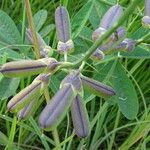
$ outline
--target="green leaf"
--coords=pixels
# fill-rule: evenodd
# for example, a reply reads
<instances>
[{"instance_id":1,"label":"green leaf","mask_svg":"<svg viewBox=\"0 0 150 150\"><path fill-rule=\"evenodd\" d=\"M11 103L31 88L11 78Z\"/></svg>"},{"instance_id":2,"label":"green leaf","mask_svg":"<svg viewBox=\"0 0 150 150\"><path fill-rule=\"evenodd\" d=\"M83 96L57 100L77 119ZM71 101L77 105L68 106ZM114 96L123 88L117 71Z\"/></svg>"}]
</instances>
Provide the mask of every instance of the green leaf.
<instances>
[{"instance_id":1,"label":"green leaf","mask_svg":"<svg viewBox=\"0 0 150 150\"><path fill-rule=\"evenodd\" d=\"M13 45L16 44L21 44L21 37L19 32L14 22L4 11L0 10L0 41L1 41L5 43Z\"/></svg>"},{"instance_id":2,"label":"green leaf","mask_svg":"<svg viewBox=\"0 0 150 150\"><path fill-rule=\"evenodd\" d=\"M113 82L115 90L116 91L118 104L121 111L125 117L131 120L134 119L137 115L139 109L139 105L137 95L134 87L131 81L127 76L126 73L123 68L121 64L118 62L114 71L114 78Z\"/></svg>"},{"instance_id":3,"label":"green leaf","mask_svg":"<svg viewBox=\"0 0 150 150\"><path fill-rule=\"evenodd\" d=\"M7 48L7 47L0 44L0 57L6 56L8 58L13 60L17 60L21 59L21 56L19 55L20 54L15 51L11 49Z\"/></svg>"},{"instance_id":4,"label":"green leaf","mask_svg":"<svg viewBox=\"0 0 150 150\"><path fill-rule=\"evenodd\" d=\"M19 85L20 79L18 78L7 78L3 77L0 81L0 99L6 99L15 94L17 89Z\"/></svg>"},{"instance_id":5,"label":"green leaf","mask_svg":"<svg viewBox=\"0 0 150 150\"><path fill-rule=\"evenodd\" d=\"M34 16L33 18L36 30L37 31L39 31L41 29L47 18L47 11L45 10L39 10Z\"/></svg>"},{"instance_id":6,"label":"green leaf","mask_svg":"<svg viewBox=\"0 0 150 150\"><path fill-rule=\"evenodd\" d=\"M8 140L7 136L0 131L0 145L7 145L8 141Z\"/></svg>"},{"instance_id":7,"label":"green leaf","mask_svg":"<svg viewBox=\"0 0 150 150\"><path fill-rule=\"evenodd\" d=\"M40 35L43 37L47 36L49 33L55 29L55 25L53 24L51 24L46 26L40 31Z\"/></svg>"},{"instance_id":8,"label":"green leaf","mask_svg":"<svg viewBox=\"0 0 150 150\"><path fill-rule=\"evenodd\" d=\"M86 23L90 15L91 11L93 7L93 5L95 1L96 0L89 0L79 11L74 17L71 22L72 26L73 35L71 36L74 38L76 38L82 30Z\"/></svg>"},{"instance_id":9,"label":"green leaf","mask_svg":"<svg viewBox=\"0 0 150 150\"><path fill-rule=\"evenodd\" d=\"M120 54L124 57L129 58L139 59L144 58L148 58L149 60L150 56L150 51L147 46L147 49L146 47L138 46L133 50L134 51L127 53L128 52L123 52Z\"/></svg>"}]
</instances>

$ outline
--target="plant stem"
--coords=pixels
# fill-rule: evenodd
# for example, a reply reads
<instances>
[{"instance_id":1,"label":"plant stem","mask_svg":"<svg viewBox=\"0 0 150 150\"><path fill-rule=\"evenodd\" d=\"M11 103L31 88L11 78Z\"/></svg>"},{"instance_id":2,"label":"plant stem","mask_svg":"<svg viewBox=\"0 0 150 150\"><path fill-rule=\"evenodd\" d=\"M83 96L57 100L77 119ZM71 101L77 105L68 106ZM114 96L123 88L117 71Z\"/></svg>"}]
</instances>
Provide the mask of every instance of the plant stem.
<instances>
[{"instance_id":1,"label":"plant stem","mask_svg":"<svg viewBox=\"0 0 150 150\"><path fill-rule=\"evenodd\" d=\"M104 41L115 31L116 31L119 26L123 24L126 19L131 13L141 1L142 0L134 0L126 10L125 12L116 24L105 33L93 44L85 54L83 58L82 58L78 61L76 62L74 66L79 66L82 62L83 61L87 60L91 55Z\"/></svg>"},{"instance_id":2,"label":"plant stem","mask_svg":"<svg viewBox=\"0 0 150 150\"><path fill-rule=\"evenodd\" d=\"M36 58L37 59L41 58L40 57L40 54L38 42L36 34L36 31L34 26L34 22L33 21L31 8L29 0L24 0L26 8L26 10L28 21L29 27L31 30L33 41L34 44L33 44L35 52Z\"/></svg>"}]
</instances>

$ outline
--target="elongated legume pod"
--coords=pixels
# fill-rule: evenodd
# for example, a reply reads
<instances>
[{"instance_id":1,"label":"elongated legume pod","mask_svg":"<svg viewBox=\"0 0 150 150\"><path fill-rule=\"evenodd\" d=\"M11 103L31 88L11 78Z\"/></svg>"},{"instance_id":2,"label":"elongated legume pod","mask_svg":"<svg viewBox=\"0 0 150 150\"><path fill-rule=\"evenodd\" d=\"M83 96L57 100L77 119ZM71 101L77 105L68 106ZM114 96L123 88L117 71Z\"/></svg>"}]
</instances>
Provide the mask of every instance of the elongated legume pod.
<instances>
[{"instance_id":1,"label":"elongated legume pod","mask_svg":"<svg viewBox=\"0 0 150 150\"><path fill-rule=\"evenodd\" d=\"M73 101L71 105L71 114L73 122L73 127L74 125L75 132L77 136L82 138L87 137L90 133L90 124L88 115L85 105L82 100L81 96L78 94Z\"/></svg>"},{"instance_id":2,"label":"elongated legume pod","mask_svg":"<svg viewBox=\"0 0 150 150\"><path fill-rule=\"evenodd\" d=\"M81 79L83 86L84 87L92 93L100 97L102 97L107 98L115 95L115 92L113 88L109 86L102 84L102 83L95 80L89 78L82 75L81 74Z\"/></svg>"},{"instance_id":3,"label":"elongated legume pod","mask_svg":"<svg viewBox=\"0 0 150 150\"><path fill-rule=\"evenodd\" d=\"M55 14L55 19L56 27L57 37L59 41L58 44L57 48L58 52L62 54L68 52L72 52L74 48L74 44L72 40L71 39L71 31L70 20L68 12L66 8L62 6L60 6L56 9Z\"/></svg>"},{"instance_id":4,"label":"elongated legume pod","mask_svg":"<svg viewBox=\"0 0 150 150\"><path fill-rule=\"evenodd\" d=\"M40 53L41 57L45 57L43 58L48 57L49 52L51 51L52 53L52 48L45 43L45 42L39 33L36 33L37 37L40 50ZM34 44L33 39L32 33L30 29L26 29L26 35L29 41L33 44Z\"/></svg>"},{"instance_id":5,"label":"elongated legume pod","mask_svg":"<svg viewBox=\"0 0 150 150\"><path fill-rule=\"evenodd\" d=\"M41 75L40 75L36 78L34 80L31 84L21 91L11 99L8 103L7 107L9 111L13 112L17 112L19 111L33 100L36 99L36 101L43 92L45 86L47 86L49 79L49 75L43 74Z\"/></svg>"},{"instance_id":6,"label":"elongated legume pod","mask_svg":"<svg viewBox=\"0 0 150 150\"><path fill-rule=\"evenodd\" d=\"M59 90L49 102L45 108L43 110L40 115L39 120L40 127L46 130L51 130L57 126L59 124L66 114L72 102L76 95L73 88L71 84L67 84L63 86L59 89Z\"/></svg>"},{"instance_id":7,"label":"elongated legume pod","mask_svg":"<svg viewBox=\"0 0 150 150\"><path fill-rule=\"evenodd\" d=\"M110 8L105 14L102 19L100 25L102 28L107 29L108 29L114 25L119 19L123 13L123 10L121 6L117 4L111 7Z\"/></svg>"},{"instance_id":8,"label":"elongated legume pod","mask_svg":"<svg viewBox=\"0 0 150 150\"><path fill-rule=\"evenodd\" d=\"M34 60L27 60L15 61L9 62L1 66L0 71L4 76L9 77L21 77L35 75L42 73L48 73L54 70L57 66L57 61L53 58L42 58L44 59Z\"/></svg>"}]
</instances>

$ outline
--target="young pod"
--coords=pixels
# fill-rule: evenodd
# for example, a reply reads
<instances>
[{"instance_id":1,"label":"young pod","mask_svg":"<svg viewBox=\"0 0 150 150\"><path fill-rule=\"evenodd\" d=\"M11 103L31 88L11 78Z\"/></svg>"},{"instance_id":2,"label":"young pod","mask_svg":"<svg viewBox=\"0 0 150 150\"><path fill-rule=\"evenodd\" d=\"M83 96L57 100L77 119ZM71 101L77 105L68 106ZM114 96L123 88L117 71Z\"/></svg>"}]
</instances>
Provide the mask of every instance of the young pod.
<instances>
[{"instance_id":1,"label":"young pod","mask_svg":"<svg viewBox=\"0 0 150 150\"><path fill-rule=\"evenodd\" d=\"M117 5L112 6L105 14L102 19L100 25L101 27L107 30L108 29L114 25L116 22L117 24L117 22L120 18L123 13L123 9L120 5L116 4Z\"/></svg>"},{"instance_id":2,"label":"young pod","mask_svg":"<svg viewBox=\"0 0 150 150\"><path fill-rule=\"evenodd\" d=\"M60 6L56 9L55 14L55 19L56 29L58 41L59 41L58 44L57 48L59 53L63 54L67 52L72 52L74 48L74 44L72 40L71 39L71 33L70 20L68 12L66 8L62 6Z\"/></svg>"},{"instance_id":3,"label":"young pod","mask_svg":"<svg viewBox=\"0 0 150 150\"><path fill-rule=\"evenodd\" d=\"M76 90L77 93L80 93L80 95L83 95L83 89L80 77L80 71L78 70L72 70L69 75L66 76L62 81L60 87L61 87L66 84L71 84L73 86L74 90Z\"/></svg>"},{"instance_id":4,"label":"young pod","mask_svg":"<svg viewBox=\"0 0 150 150\"><path fill-rule=\"evenodd\" d=\"M107 98L115 95L116 94L113 88L109 86L102 84L102 83L95 80L89 78L82 75L81 74L81 79L83 86L84 87L92 93L100 97Z\"/></svg>"},{"instance_id":5,"label":"young pod","mask_svg":"<svg viewBox=\"0 0 150 150\"><path fill-rule=\"evenodd\" d=\"M145 14L143 18L142 19L142 25L147 28L150 28L150 0L145 0Z\"/></svg>"},{"instance_id":6,"label":"young pod","mask_svg":"<svg viewBox=\"0 0 150 150\"><path fill-rule=\"evenodd\" d=\"M95 52L92 54L90 58L94 61L99 61L104 59L105 55L98 47Z\"/></svg>"},{"instance_id":7,"label":"young pod","mask_svg":"<svg viewBox=\"0 0 150 150\"><path fill-rule=\"evenodd\" d=\"M8 110L12 112L17 112L19 111L28 104L34 99L36 99L37 100L41 94L42 94L45 87L46 86L48 85L49 79L49 75L45 74L42 74L40 75L36 78L34 80L31 84L21 91L10 100L7 105Z\"/></svg>"},{"instance_id":8,"label":"young pod","mask_svg":"<svg viewBox=\"0 0 150 150\"><path fill-rule=\"evenodd\" d=\"M40 115L39 120L40 127L46 130L51 130L57 126L59 124L66 114L72 102L76 95L75 90L74 90L72 85L70 84L64 84L59 90L49 102L45 108L43 110Z\"/></svg>"},{"instance_id":9,"label":"young pod","mask_svg":"<svg viewBox=\"0 0 150 150\"><path fill-rule=\"evenodd\" d=\"M83 138L87 137L90 133L90 124L88 115L85 105L82 100L81 96L78 93L77 95L73 101L71 105L71 114L73 122L74 130L75 128L75 133L78 137Z\"/></svg>"},{"instance_id":10,"label":"young pod","mask_svg":"<svg viewBox=\"0 0 150 150\"><path fill-rule=\"evenodd\" d=\"M34 60L25 60L9 62L3 65L2 66L0 70L0 71L4 76L9 77L21 77L35 75L42 73L48 73L54 70L57 66L58 65L56 60L53 58L42 58L44 59Z\"/></svg>"},{"instance_id":11,"label":"young pod","mask_svg":"<svg viewBox=\"0 0 150 150\"><path fill-rule=\"evenodd\" d=\"M46 58L44 57L48 57L48 55L51 51L52 53L52 48L45 43L45 42L39 33L36 33L37 38L39 47L40 49L40 53L41 57ZM34 44L33 39L32 33L30 29L26 29L26 35L28 39L31 43L32 44Z\"/></svg>"},{"instance_id":12,"label":"young pod","mask_svg":"<svg viewBox=\"0 0 150 150\"><path fill-rule=\"evenodd\" d=\"M18 119L20 120L29 119L27 118L34 114L37 110L38 108L41 104L43 100L44 99L38 99L40 100L34 99L36 100L33 100L26 106L19 111L17 115Z\"/></svg>"}]
</instances>

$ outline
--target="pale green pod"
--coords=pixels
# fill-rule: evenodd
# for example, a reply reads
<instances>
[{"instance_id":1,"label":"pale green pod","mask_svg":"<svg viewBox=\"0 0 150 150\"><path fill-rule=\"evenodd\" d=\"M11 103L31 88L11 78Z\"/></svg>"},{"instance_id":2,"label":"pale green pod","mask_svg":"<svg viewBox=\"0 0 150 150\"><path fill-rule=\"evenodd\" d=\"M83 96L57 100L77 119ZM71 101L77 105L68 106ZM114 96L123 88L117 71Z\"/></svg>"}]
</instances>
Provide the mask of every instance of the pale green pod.
<instances>
[{"instance_id":1,"label":"pale green pod","mask_svg":"<svg viewBox=\"0 0 150 150\"><path fill-rule=\"evenodd\" d=\"M43 92L46 85L47 86L49 80L49 76L45 74L41 74L43 75L40 75L36 78L34 80L31 84L21 91L10 100L7 105L7 109L12 112L17 112L19 111L33 100L36 99L36 101Z\"/></svg>"},{"instance_id":2,"label":"pale green pod","mask_svg":"<svg viewBox=\"0 0 150 150\"><path fill-rule=\"evenodd\" d=\"M71 105L71 114L73 122L74 130L75 128L75 133L78 137L83 138L87 137L90 133L90 124L88 115L85 104L84 103L80 95L78 94L73 101Z\"/></svg>"},{"instance_id":3,"label":"pale green pod","mask_svg":"<svg viewBox=\"0 0 150 150\"><path fill-rule=\"evenodd\" d=\"M92 93L100 97L107 98L115 95L116 94L113 88L102 83L95 80L89 78L82 75L81 76L81 80L84 88L85 88Z\"/></svg>"},{"instance_id":4,"label":"pale green pod","mask_svg":"<svg viewBox=\"0 0 150 150\"><path fill-rule=\"evenodd\" d=\"M4 76L9 77L23 77L27 76L36 75L42 73L48 73L54 70L57 66L57 61L53 58L42 58L44 59L34 60L25 60L9 62L3 65L2 66L0 70L0 71Z\"/></svg>"},{"instance_id":5,"label":"pale green pod","mask_svg":"<svg viewBox=\"0 0 150 150\"><path fill-rule=\"evenodd\" d=\"M62 120L65 116L72 102L76 95L76 93L71 84L64 84L59 90L49 102L45 108L43 110L40 115L39 120L40 127L44 129L45 130L53 130Z\"/></svg>"}]
</instances>

